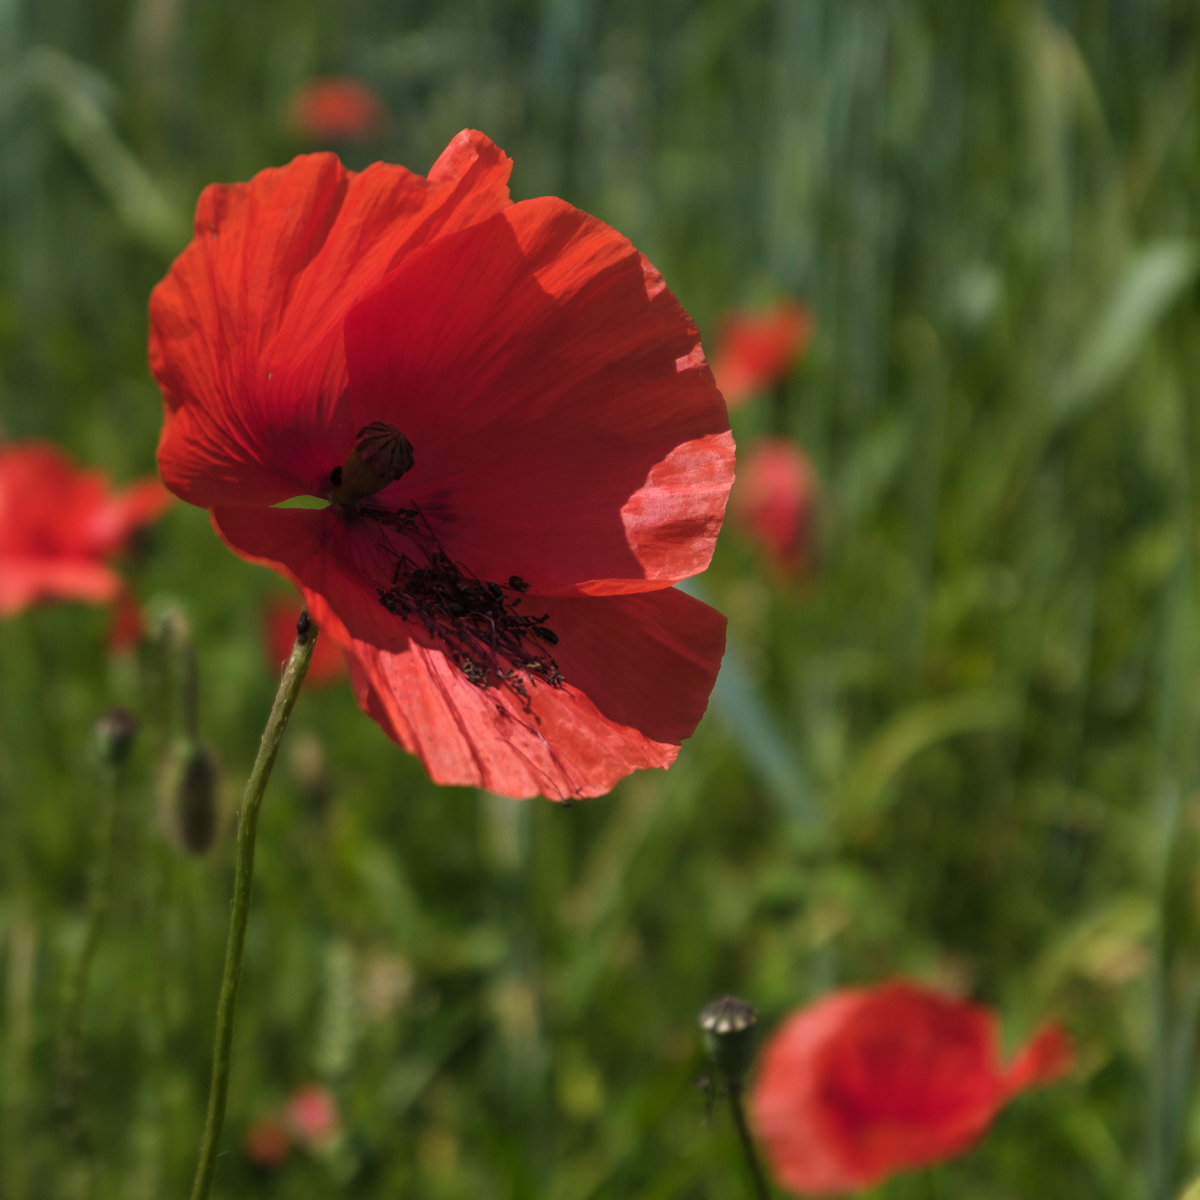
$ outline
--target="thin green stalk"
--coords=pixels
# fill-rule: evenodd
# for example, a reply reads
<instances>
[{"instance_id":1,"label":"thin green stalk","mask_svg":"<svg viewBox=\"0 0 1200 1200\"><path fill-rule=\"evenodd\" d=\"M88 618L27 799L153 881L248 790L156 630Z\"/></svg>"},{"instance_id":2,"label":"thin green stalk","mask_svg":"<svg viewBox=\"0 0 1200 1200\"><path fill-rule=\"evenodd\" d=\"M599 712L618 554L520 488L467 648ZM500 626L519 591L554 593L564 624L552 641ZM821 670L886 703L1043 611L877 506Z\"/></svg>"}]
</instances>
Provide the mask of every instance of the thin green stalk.
<instances>
[{"instance_id":1,"label":"thin green stalk","mask_svg":"<svg viewBox=\"0 0 1200 1200\"><path fill-rule=\"evenodd\" d=\"M748 1127L743 1107L741 1085L735 1086L730 1079L728 1090L729 1103L735 1126L737 1130L745 1163L752 1181L757 1200L771 1200L770 1190Z\"/></svg>"},{"instance_id":2,"label":"thin green stalk","mask_svg":"<svg viewBox=\"0 0 1200 1200\"><path fill-rule=\"evenodd\" d=\"M85 1074L83 1046L83 1016L87 984L109 906L118 783L118 767L106 764L97 825L96 849L88 895L84 935L76 957L69 970L64 993L59 1062L59 1101L64 1131L79 1161L81 1172L80 1195L90 1197L94 1183L94 1149L84 1120L80 1094Z\"/></svg>"},{"instance_id":3,"label":"thin green stalk","mask_svg":"<svg viewBox=\"0 0 1200 1200\"><path fill-rule=\"evenodd\" d=\"M244 946L252 893L256 831L261 803L276 759L282 737L310 663L318 628L302 613L297 638L280 683L245 792L238 827L234 892L222 983L218 1005L210 1095L206 1121L191 1200L207 1200L212 1186L227 1102L234 1017L241 976Z\"/></svg>"}]
</instances>

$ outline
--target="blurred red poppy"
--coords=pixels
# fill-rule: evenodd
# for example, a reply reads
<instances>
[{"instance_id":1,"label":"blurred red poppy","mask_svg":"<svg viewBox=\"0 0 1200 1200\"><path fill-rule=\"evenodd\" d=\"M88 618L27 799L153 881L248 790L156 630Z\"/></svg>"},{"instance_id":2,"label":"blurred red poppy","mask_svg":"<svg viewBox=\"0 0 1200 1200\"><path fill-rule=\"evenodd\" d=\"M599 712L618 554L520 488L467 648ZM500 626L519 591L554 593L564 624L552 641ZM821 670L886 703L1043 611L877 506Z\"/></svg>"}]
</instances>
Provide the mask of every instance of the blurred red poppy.
<instances>
[{"instance_id":1,"label":"blurred red poppy","mask_svg":"<svg viewBox=\"0 0 1200 1200\"><path fill-rule=\"evenodd\" d=\"M713 368L717 383L730 409L738 408L755 394L772 386L785 376L794 361L803 354L811 337L814 323L811 309L797 301L785 299L766 312L735 312L726 316L721 325L718 349L714 359Z\"/></svg>"},{"instance_id":2,"label":"blurred red poppy","mask_svg":"<svg viewBox=\"0 0 1200 1200\"><path fill-rule=\"evenodd\" d=\"M290 121L302 135L312 141L355 141L367 139L379 132L387 122L387 111L382 101L374 91L355 79L342 77L315 79L295 93L290 104Z\"/></svg>"},{"instance_id":3,"label":"blurred red poppy","mask_svg":"<svg viewBox=\"0 0 1200 1200\"><path fill-rule=\"evenodd\" d=\"M102 472L79 469L53 444L35 441L0 445L0 616L11 616L34 603L46 600L75 600L93 603L113 602L122 594L125 584L106 561L121 551L135 531L157 519L171 499L158 480L146 480L114 493Z\"/></svg>"},{"instance_id":4,"label":"blurred red poppy","mask_svg":"<svg viewBox=\"0 0 1200 1200\"><path fill-rule=\"evenodd\" d=\"M303 603L298 596L293 602L280 597L274 597L268 603L264 612L264 631L269 663L272 671L278 672L290 657L297 634L296 624ZM321 687L348 675L345 655L341 647L331 639L318 638L303 686Z\"/></svg>"},{"instance_id":5,"label":"blurred red poppy","mask_svg":"<svg viewBox=\"0 0 1200 1200\"><path fill-rule=\"evenodd\" d=\"M798 446L782 438L769 437L758 441L744 457L731 498L731 517L738 526L764 549L774 564L783 574L791 576L807 569L812 562L814 513L818 491L815 473L807 457Z\"/></svg>"},{"instance_id":6,"label":"blurred red poppy","mask_svg":"<svg viewBox=\"0 0 1200 1200\"><path fill-rule=\"evenodd\" d=\"M843 989L792 1015L766 1046L751 1100L755 1121L778 1179L787 1188L805 1195L841 1195L871 1186L899 1170L932 1164L964 1151L981 1137L1001 1106L1017 1092L1053 1080L1071 1067L1073 1053L1067 1034L1057 1025L1046 1026L1005 1069L1000 1063L996 1015L991 1010L899 980L874 989Z\"/></svg>"},{"instance_id":7,"label":"blurred red poppy","mask_svg":"<svg viewBox=\"0 0 1200 1200\"><path fill-rule=\"evenodd\" d=\"M309 1084L294 1090L288 1099L286 1107L286 1122L294 1137L300 1142L317 1149L330 1142L340 1133L340 1120L335 1099L328 1089L318 1084Z\"/></svg>"},{"instance_id":8,"label":"blurred red poppy","mask_svg":"<svg viewBox=\"0 0 1200 1200\"><path fill-rule=\"evenodd\" d=\"M210 508L218 534L242 557L271 566L300 588L311 616L348 654L359 704L440 783L479 786L500 794L562 798L602 794L635 768L668 766L704 711L723 654L725 618L670 585L707 567L732 481L734 448L724 407L700 348L696 328L650 264L620 234L556 198L509 202L509 159L479 132L463 131L424 178L383 163L356 175L329 154L305 155L246 184L208 187L199 201L194 239L151 296L150 359L166 403L158 460L165 482L182 499ZM323 510L272 507L299 494L333 501Z\"/></svg>"},{"instance_id":9,"label":"blurred red poppy","mask_svg":"<svg viewBox=\"0 0 1200 1200\"><path fill-rule=\"evenodd\" d=\"M272 1170L278 1168L286 1159L290 1150L290 1142L287 1131L281 1122L275 1117L265 1116L257 1118L247 1129L243 1139L243 1150L250 1162L263 1170Z\"/></svg>"},{"instance_id":10,"label":"blurred red poppy","mask_svg":"<svg viewBox=\"0 0 1200 1200\"><path fill-rule=\"evenodd\" d=\"M122 588L114 603L106 639L109 650L115 653L119 653L133 649L139 643L144 631L144 621L141 608L133 594L126 588Z\"/></svg>"}]
</instances>

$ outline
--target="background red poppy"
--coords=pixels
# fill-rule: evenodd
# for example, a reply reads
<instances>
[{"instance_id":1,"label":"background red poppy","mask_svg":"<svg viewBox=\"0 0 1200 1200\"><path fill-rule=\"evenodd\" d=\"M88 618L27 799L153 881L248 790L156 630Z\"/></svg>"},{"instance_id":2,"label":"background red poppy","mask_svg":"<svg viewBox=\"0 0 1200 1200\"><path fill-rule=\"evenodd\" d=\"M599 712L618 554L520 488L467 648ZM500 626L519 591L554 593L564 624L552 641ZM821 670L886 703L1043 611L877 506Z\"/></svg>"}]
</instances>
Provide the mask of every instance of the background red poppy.
<instances>
[{"instance_id":1,"label":"background red poppy","mask_svg":"<svg viewBox=\"0 0 1200 1200\"><path fill-rule=\"evenodd\" d=\"M0 443L0 616L11 615L36 602L47 600L75 600L99 604L116 600L125 586L107 562L124 548L133 533L158 518L171 499L158 480L146 480L114 492L102 472L77 468L60 449L47 442Z\"/></svg>"},{"instance_id":2,"label":"background red poppy","mask_svg":"<svg viewBox=\"0 0 1200 1200\"><path fill-rule=\"evenodd\" d=\"M765 1046L752 1098L754 1116L775 1173L783 1185L803 1195L839 1195L867 1188L899 1170L934 1164L963 1151L981 1137L1001 1106L1017 1091L1051 1081L1070 1066L1073 1054L1064 1033L1054 1025L1041 1032L1007 1069L1000 1064L997 1019L990 1010L900 980L874 989L842 989L790 1016Z\"/></svg>"},{"instance_id":3,"label":"background red poppy","mask_svg":"<svg viewBox=\"0 0 1200 1200\"><path fill-rule=\"evenodd\" d=\"M731 496L731 516L735 524L761 546L774 566L785 576L792 576L807 569L814 557L815 513L818 494L818 484L812 465L799 447L784 438L759 439L743 456L738 479Z\"/></svg>"},{"instance_id":4,"label":"background red poppy","mask_svg":"<svg viewBox=\"0 0 1200 1200\"><path fill-rule=\"evenodd\" d=\"M306 138L315 142L359 141L380 133L387 120L387 110L377 93L360 81L346 77L332 77L315 80L305 85L294 94L289 106L291 124Z\"/></svg>"},{"instance_id":5,"label":"background red poppy","mask_svg":"<svg viewBox=\"0 0 1200 1200\"><path fill-rule=\"evenodd\" d=\"M718 337L718 348L713 367L718 386L731 409L739 407L757 393L769 388L781 380L806 350L814 325L811 309L795 300L784 299L772 308L759 312L743 311L727 314L722 320Z\"/></svg>"}]
</instances>

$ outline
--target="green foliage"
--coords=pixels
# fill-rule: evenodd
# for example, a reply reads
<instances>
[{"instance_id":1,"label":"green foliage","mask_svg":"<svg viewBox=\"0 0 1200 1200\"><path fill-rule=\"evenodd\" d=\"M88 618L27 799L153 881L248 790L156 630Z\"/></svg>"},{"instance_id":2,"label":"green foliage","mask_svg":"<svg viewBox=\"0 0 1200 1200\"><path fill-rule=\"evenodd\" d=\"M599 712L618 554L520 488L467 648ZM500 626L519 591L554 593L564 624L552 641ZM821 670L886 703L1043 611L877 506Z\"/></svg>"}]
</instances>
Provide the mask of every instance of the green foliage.
<instances>
[{"instance_id":1,"label":"green foliage","mask_svg":"<svg viewBox=\"0 0 1200 1200\"><path fill-rule=\"evenodd\" d=\"M704 1127L696 1013L724 991L754 1000L762 1029L830 986L904 973L966 989L1003 1010L1010 1045L1048 1014L1064 1019L1079 1043L1079 1067L1067 1082L1015 1102L980 1148L954 1164L885 1184L879 1196L1089 1196L1168 1200L1200 1166L1193 1037L1200 992L1200 596L1195 579L1200 322L1197 293L1200 10L1189 0L729 0L261 1L0 0L0 422L8 437L48 436L123 481L151 470L161 406L145 365L146 296L186 237L186 215L205 182L240 179L306 148L286 126L287 97L313 74L353 73L380 90L394 119L373 144L343 148L351 167L382 157L424 171L459 127L481 127L514 157L517 197L556 192L623 230L657 265L711 340L721 310L794 292L816 309L816 340L774 408L763 398L734 416L743 447L770 428L801 440L822 477L820 567L810 582L783 584L729 528L702 590L729 615L733 650L709 715L670 772L633 777L607 798L566 809L433 788L338 687L302 696L265 804L220 1195L671 1200L746 1195L732 1134L721 1117ZM232 817L276 684L262 652L261 604L280 582L228 554L200 512L176 506L126 567L139 595L173 597L190 615L200 658L200 731L220 766L221 833L206 858L177 855L155 824L155 775L169 738L152 663L107 658L104 613L71 606L31 612L0 626L0 816L3 832L0 1184L5 1200L35 1200L65 1187L50 1085L65 971L80 937L99 783L89 733L98 714L120 702L144 720L117 815L116 893L87 997L87 1089L103 1198L183 1194L199 1140L232 869ZM247 1123L314 1078L338 1095L345 1135L322 1156L297 1152L277 1174L256 1173L239 1149Z\"/></svg>"}]
</instances>

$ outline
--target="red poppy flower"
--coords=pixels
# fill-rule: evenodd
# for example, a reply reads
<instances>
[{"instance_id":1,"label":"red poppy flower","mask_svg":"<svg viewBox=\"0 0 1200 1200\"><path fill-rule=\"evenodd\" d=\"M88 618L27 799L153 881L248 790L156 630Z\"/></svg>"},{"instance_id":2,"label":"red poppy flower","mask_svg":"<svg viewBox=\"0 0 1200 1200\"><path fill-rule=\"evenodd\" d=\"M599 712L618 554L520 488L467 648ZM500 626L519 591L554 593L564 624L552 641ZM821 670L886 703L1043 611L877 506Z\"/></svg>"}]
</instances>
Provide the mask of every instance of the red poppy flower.
<instances>
[{"instance_id":1,"label":"red poppy flower","mask_svg":"<svg viewBox=\"0 0 1200 1200\"><path fill-rule=\"evenodd\" d=\"M111 652L120 653L133 649L139 642L144 632L144 621L141 608L133 594L126 588L122 588L114 604L106 638L108 648Z\"/></svg>"},{"instance_id":2,"label":"red poppy flower","mask_svg":"<svg viewBox=\"0 0 1200 1200\"><path fill-rule=\"evenodd\" d=\"M264 612L264 632L269 662L272 671L279 672L290 656L296 639L296 624L301 608L301 600L290 601L276 596L269 601ZM305 686L320 687L344 677L347 673L346 658L340 646L332 639L318 638L305 680Z\"/></svg>"},{"instance_id":3,"label":"red poppy flower","mask_svg":"<svg viewBox=\"0 0 1200 1200\"><path fill-rule=\"evenodd\" d=\"M798 446L782 438L768 437L757 442L746 456L731 498L731 514L734 522L765 550L777 568L786 575L793 575L809 567L812 555L812 529L818 482L808 458Z\"/></svg>"},{"instance_id":4,"label":"red poppy flower","mask_svg":"<svg viewBox=\"0 0 1200 1200\"><path fill-rule=\"evenodd\" d=\"M708 565L732 478L733 446L725 408L700 349L696 328L650 264L618 233L556 198L509 202L509 159L482 134L466 131L456 137L425 178L383 163L355 175L328 154L305 156L242 185L208 187L199 201L195 238L151 297L150 358L167 410L158 458L166 485L191 503L211 508L216 530L237 554L273 567L295 584L321 630L347 650L358 703L440 783L474 785L507 795L561 798L601 794L634 768L667 766L702 715L724 650L724 617L670 586ZM271 507L300 494L333 501L320 512Z\"/></svg>"},{"instance_id":5,"label":"red poppy flower","mask_svg":"<svg viewBox=\"0 0 1200 1200\"><path fill-rule=\"evenodd\" d=\"M286 1107L286 1122L296 1139L312 1147L319 1147L332 1141L340 1131L340 1120L336 1102L329 1090L319 1084L309 1084L296 1089L288 1099Z\"/></svg>"},{"instance_id":6,"label":"red poppy flower","mask_svg":"<svg viewBox=\"0 0 1200 1200\"><path fill-rule=\"evenodd\" d=\"M286 1159L290 1150L290 1143L287 1131L283 1125L276 1117L262 1116L253 1121L246 1131L243 1140L243 1149L250 1162L264 1170L272 1170L278 1168Z\"/></svg>"},{"instance_id":7,"label":"red poppy flower","mask_svg":"<svg viewBox=\"0 0 1200 1200\"><path fill-rule=\"evenodd\" d=\"M933 1164L963 1151L980 1138L1001 1106L1017 1092L1050 1081L1068 1069L1073 1058L1070 1042L1060 1026L1046 1026L1006 1069L1000 1065L996 1016L990 1010L899 980L875 989L841 989L791 1016L768 1043L751 1099L755 1120L779 1180L785 1187L806 1195L838 1195L869 1187L899 1170Z\"/></svg>"},{"instance_id":8,"label":"red poppy flower","mask_svg":"<svg viewBox=\"0 0 1200 1200\"><path fill-rule=\"evenodd\" d=\"M113 493L103 473L79 469L51 443L35 441L0 446L0 616L10 616L41 600L77 600L92 603L114 602L125 588L120 577L105 561L122 550L132 533L157 518L171 499L158 480L145 480Z\"/></svg>"},{"instance_id":9,"label":"red poppy flower","mask_svg":"<svg viewBox=\"0 0 1200 1200\"><path fill-rule=\"evenodd\" d=\"M386 122L387 114L384 104L375 92L360 82L351 78L332 77L315 80L303 87L293 96L290 107L291 123L307 138L313 141L354 141L366 139L378 132Z\"/></svg>"},{"instance_id":10,"label":"red poppy flower","mask_svg":"<svg viewBox=\"0 0 1200 1200\"><path fill-rule=\"evenodd\" d=\"M781 302L767 312L736 312L727 316L722 323L718 350L712 366L718 385L730 409L738 407L754 395L778 382L807 347L814 325L811 309L791 299Z\"/></svg>"}]
</instances>

